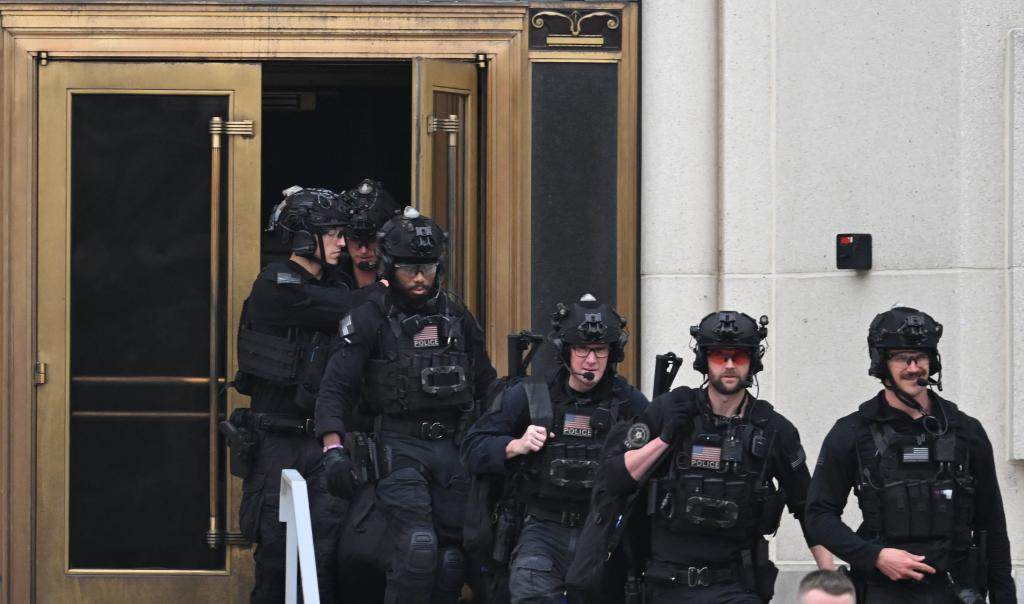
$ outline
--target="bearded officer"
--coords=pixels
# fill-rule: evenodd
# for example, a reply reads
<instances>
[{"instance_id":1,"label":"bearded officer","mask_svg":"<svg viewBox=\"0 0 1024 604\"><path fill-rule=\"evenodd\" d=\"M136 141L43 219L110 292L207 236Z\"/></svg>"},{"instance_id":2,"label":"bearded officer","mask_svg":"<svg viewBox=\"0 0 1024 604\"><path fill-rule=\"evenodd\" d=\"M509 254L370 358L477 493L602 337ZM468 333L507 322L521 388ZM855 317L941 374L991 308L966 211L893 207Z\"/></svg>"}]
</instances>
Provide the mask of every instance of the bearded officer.
<instances>
[{"instance_id":1,"label":"bearded officer","mask_svg":"<svg viewBox=\"0 0 1024 604\"><path fill-rule=\"evenodd\" d=\"M610 492L625 493L636 489L643 479L650 530L650 550L644 576L648 604L676 602L757 603L772 599L777 569L768 558L768 545L763 536L777 531L784 504L802 524L806 493L810 478L797 429L768 403L747 392L761 367L768 318L756 322L750 316L732 310L709 314L689 330L696 342L694 368L705 375L707 386L697 391L682 387L655 398L625 441L610 443L607 483ZM832 567L830 554L808 540L819 566Z\"/></svg>"},{"instance_id":2,"label":"bearded officer","mask_svg":"<svg viewBox=\"0 0 1024 604\"><path fill-rule=\"evenodd\" d=\"M329 482L336 492L351 491L352 464L340 441L351 406L363 405L362 412L372 415L383 474L376 486L376 501L387 518L391 551L387 572L386 603L456 602L465 577L465 558L461 549L462 525L470 483L457 455L461 432L478 412L479 400L497 375L486 353L483 332L470 312L441 286L447 237L434 221L408 206L402 215L389 220L380 231L380 274L390 282L387 291L356 309L342 322L339 347L330 359L316 407L317 430L329 457Z\"/></svg>"}]
</instances>

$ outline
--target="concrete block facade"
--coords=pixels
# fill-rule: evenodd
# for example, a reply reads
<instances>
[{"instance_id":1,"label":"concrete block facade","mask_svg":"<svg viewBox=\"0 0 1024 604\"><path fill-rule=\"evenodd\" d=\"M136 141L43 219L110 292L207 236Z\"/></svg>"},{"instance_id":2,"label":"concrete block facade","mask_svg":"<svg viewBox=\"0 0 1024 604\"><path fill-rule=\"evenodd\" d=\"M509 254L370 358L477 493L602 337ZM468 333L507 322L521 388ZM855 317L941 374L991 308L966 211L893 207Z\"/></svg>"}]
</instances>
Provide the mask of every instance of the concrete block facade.
<instances>
[{"instance_id":1,"label":"concrete block facade","mask_svg":"<svg viewBox=\"0 0 1024 604\"><path fill-rule=\"evenodd\" d=\"M993 443L1015 559L1024 562L1024 466L1024 374L1024 92L1024 32L1024 6L1011 1L823 2L780 0L769 2L648 0L642 4L641 331L642 385L650 390L653 354L671 350L686 356L677 384L697 385L701 378L691 370L687 327L715 308L728 307L771 318L761 392L797 425L812 463L831 424L878 391L877 381L867 376L866 330L873 315L897 303L922 308L943 323L944 394L983 422ZM778 600L790 602L800 576L813 565L795 522L787 520L772 545L781 570ZM860 273L835 269L835 235L844 231L873 234L874 270Z\"/></svg>"}]
</instances>

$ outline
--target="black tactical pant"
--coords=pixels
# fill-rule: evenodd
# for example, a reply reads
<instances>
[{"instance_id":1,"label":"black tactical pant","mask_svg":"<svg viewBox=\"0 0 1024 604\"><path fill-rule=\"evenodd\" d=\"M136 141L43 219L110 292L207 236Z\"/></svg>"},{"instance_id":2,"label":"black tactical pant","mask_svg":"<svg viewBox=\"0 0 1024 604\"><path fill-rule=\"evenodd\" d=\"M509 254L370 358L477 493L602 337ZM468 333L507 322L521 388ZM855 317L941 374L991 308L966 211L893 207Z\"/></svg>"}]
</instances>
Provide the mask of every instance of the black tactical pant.
<instances>
[{"instance_id":1,"label":"black tactical pant","mask_svg":"<svg viewBox=\"0 0 1024 604\"><path fill-rule=\"evenodd\" d=\"M458 455L458 449L451 438L428 440L391 432L381 432L379 437L392 471L376 484L376 499L388 521L388 538L392 544L391 559L386 572L387 582L385 601L389 604L436 604L457 602L465 577L465 564L462 552L462 531L469 490L469 481Z\"/></svg>"},{"instance_id":2,"label":"black tactical pant","mask_svg":"<svg viewBox=\"0 0 1024 604\"><path fill-rule=\"evenodd\" d=\"M764 600L756 594L746 590L737 581L716 583L708 586L689 587L685 585L663 585L649 582L646 587L646 593L645 604L674 604L683 603L706 604L763 604Z\"/></svg>"},{"instance_id":3,"label":"black tactical pant","mask_svg":"<svg viewBox=\"0 0 1024 604\"><path fill-rule=\"evenodd\" d=\"M243 495L240 507L240 527L244 537L258 544L255 553L255 585L250 597L253 604L279 604L284 600L286 557L286 524L279 521L279 508L281 473L283 469L296 469L306 479L316 558L321 603L333 603L336 566L334 559L338 534L347 505L344 501L327 493L323 479L321 446L312 435L260 432L258 450L250 476L243 481Z\"/></svg>"},{"instance_id":4,"label":"black tactical pant","mask_svg":"<svg viewBox=\"0 0 1024 604\"><path fill-rule=\"evenodd\" d=\"M562 604L565 591L565 577L574 557L581 528L569 528L557 523L544 521L527 515L510 563L510 591L512 604Z\"/></svg>"},{"instance_id":5,"label":"black tactical pant","mask_svg":"<svg viewBox=\"0 0 1024 604\"><path fill-rule=\"evenodd\" d=\"M937 578L922 582L911 581L907 580L895 582L882 577L877 579L873 578L864 584L865 602L869 604L877 604L895 602L903 604L953 604L959 601L949 586Z\"/></svg>"}]
</instances>

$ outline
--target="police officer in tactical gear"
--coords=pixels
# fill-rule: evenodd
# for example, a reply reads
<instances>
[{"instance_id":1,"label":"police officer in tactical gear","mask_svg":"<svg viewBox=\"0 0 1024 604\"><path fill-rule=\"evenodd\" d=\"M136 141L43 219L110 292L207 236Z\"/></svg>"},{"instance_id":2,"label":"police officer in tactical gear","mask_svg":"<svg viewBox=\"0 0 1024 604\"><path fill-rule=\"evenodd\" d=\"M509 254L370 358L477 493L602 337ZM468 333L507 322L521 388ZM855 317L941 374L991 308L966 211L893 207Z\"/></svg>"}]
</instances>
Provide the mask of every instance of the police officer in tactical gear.
<instances>
[{"instance_id":1,"label":"police officer in tactical gear","mask_svg":"<svg viewBox=\"0 0 1024 604\"><path fill-rule=\"evenodd\" d=\"M802 523L805 498L810 478L797 429L768 403L747 392L761 368L768 320L762 316L760 324L746 314L725 310L708 315L689 330L696 342L694 368L705 375L706 387L696 391L683 387L656 397L623 442L609 442L607 487L609 491L623 493L637 489L641 480L647 495L646 511L650 525L650 551L644 574L648 604L675 602L763 602L772 598L777 570L768 557L766 535L777 531L784 504ZM810 548L820 566L832 566L831 556L820 545Z\"/></svg>"},{"instance_id":2,"label":"police officer in tactical gear","mask_svg":"<svg viewBox=\"0 0 1024 604\"><path fill-rule=\"evenodd\" d=\"M588 511L590 494L601 460L601 451L609 429L616 420L638 416L647 406L647 398L615 372L615 365L623 360L627 336L624 319L608 304L600 304L589 293L570 307L560 303L552 317L552 332L548 337L563 365L547 374L543 389L521 382L500 396L468 432L461 451L464 462L473 474L507 474L505 485L506 500L501 506L503 512L510 508L519 532L511 559L510 593L512 603L563 603L565 576L574 554L580 530ZM531 410L540 409L542 417L532 417Z\"/></svg>"},{"instance_id":3,"label":"police officer in tactical gear","mask_svg":"<svg viewBox=\"0 0 1024 604\"><path fill-rule=\"evenodd\" d=\"M854 567L867 602L900 602L923 603L984 601L985 590L993 603L1016 602L1005 516L994 464L992 446L981 424L935 393L930 386L941 386L941 358L937 348L943 327L927 314L913 308L897 307L876 316L868 329L869 374L881 380L884 389L853 413L838 420L824 440L809 493L806 520L808 533ZM843 523L841 516L851 487L855 489L864 521L855 532Z\"/></svg>"},{"instance_id":4,"label":"police officer in tactical gear","mask_svg":"<svg viewBox=\"0 0 1024 604\"><path fill-rule=\"evenodd\" d=\"M336 267L342 254L344 217L339 196L326 189L291 187L284 192L285 198L275 209L268 225L292 251L288 260L270 263L256 278L249 298L245 301L238 333L239 372L234 383L241 393L251 395L251 408L236 410L230 421L233 472L243 475L243 495L240 507L240 529L247 539L257 544L252 602L281 602L285 592L286 528L279 520L279 491L282 469L295 468L307 477L320 589L324 602L333 597L334 567L333 556L344 503L326 491L321 450L312 430L313 405L331 340L339 322L357 302L354 293L337 280Z\"/></svg>"},{"instance_id":5,"label":"police officer in tactical gear","mask_svg":"<svg viewBox=\"0 0 1024 604\"><path fill-rule=\"evenodd\" d=\"M346 243L347 261L343 263L342 270L350 276L355 287L365 287L374 283L378 278L378 250L377 233L386 221L402 212L402 208L384 188L380 182L365 178L359 185L343 194L343 205L347 220L344 232Z\"/></svg>"},{"instance_id":6,"label":"police officer in tactical gear","mask_svg":"<svg viewBox=\"0 0 1024 604\"><path fill-rule=\"evenodd\" d=\"M386 294L374 296L342 321L339 346L330 359L316 406L317 432L330 456L329 481L338 492L351 489L351 462L340 440L345 431L346 407L361 404L372 415L382 475L376 486L376 501L387 518L392 554L387 570L386 603L455 602L463 584L465 565L461 548L463 524L469 481L457 455L461 432L477 413L480 398L497 375L486 353L483 332L469 311L440 285L447 236L436 223L409 206L402 215L389 220L380 231L380 273L390 282Z\"/></svg>"}]
</instances>

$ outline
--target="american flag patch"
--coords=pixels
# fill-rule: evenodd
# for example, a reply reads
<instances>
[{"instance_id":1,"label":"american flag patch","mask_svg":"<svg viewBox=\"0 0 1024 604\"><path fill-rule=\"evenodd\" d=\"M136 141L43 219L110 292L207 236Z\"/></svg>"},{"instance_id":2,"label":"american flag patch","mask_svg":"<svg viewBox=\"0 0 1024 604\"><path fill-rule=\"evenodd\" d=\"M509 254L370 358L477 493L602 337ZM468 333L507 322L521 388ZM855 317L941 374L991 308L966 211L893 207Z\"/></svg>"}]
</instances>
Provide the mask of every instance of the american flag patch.
<instances>
[{"instance_id":1,"label":"american flag patch","mask_svg":"<svg viewBox=\"0 0 1024 604\"><path fill-rule=\"evenodd\" d=\"M691 455L691 466L716 470L720 468L721 452L721 447L708 446L696 444L692 446Z\"/></svg>"},{"instance_id":2,"label":"american flag patch","mask_svg":"<svg viewBox=\"0 0 1024 604\"><path fill-rule=\"evenodd\" d=\"M439 333L438 326L435 324L426 326L413 336L413 340L414 348L436 347L440 345Z\"/></svg>"},{"instance_id":3,"label":"american flag patch","mask_svg":"<svg viewBox=\"0 0 1024 604\"><path fill-rule=\"evenodd\" d=\"M587 438L592 438L593 434L590 424L590 416L588 415L565 413L562 431L563 435Z\"/></svg>"},{"instance_id":4,"label":"american flag patch","mask_svg":"<svg viewBox=\"0 0 1024 604\"><path fill-rule=\"evenodd\" d=\"M905 463L925 463L929 462L929 447L903 446L902 461Z\"/></svg>"}]
</instances>

